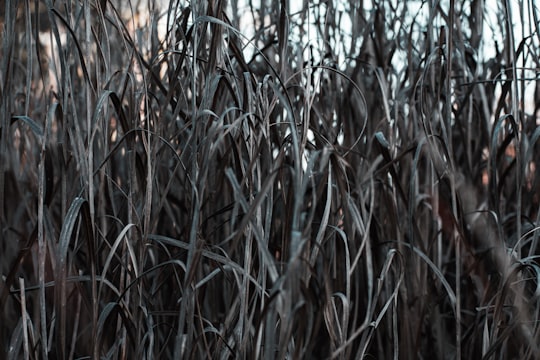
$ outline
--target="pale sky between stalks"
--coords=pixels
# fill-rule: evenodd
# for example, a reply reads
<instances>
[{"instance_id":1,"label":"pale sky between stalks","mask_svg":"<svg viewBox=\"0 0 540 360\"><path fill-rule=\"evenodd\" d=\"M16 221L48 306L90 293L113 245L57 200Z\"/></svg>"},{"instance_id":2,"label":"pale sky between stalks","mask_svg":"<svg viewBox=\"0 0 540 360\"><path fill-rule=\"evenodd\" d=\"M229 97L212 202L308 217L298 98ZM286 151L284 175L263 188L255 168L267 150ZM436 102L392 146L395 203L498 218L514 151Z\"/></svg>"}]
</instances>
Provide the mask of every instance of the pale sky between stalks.
<instances>
[{"instance_id":1,"label":"pale sky between stalks","mask_svg":"<svg viewBox=\"0 0 540 360\"><path fill-rule=\"evenodd\" d=\"M499 29L505 24L500 24L497 15L503 10L505 1L510 4L511 15L514 39L514 52L524 37L532 36L537 43L540 38L539 34L534 34L535 29L530 25L534 23L529 18L530 10L540 13L540 9L526 9L533 2L518 0L488 0L484 2L485 20L483 29L484 33L480 49L476 49L479 60L493 58L495 54L496 44L501 47L503 43L502 35ZM261 1L268 3L277 0L228 0L228 11L230 16L234 6L238 10L240 18L239 31L245 36L244 43L253 36L253 18L250 12L249 2L252 2L254 9L261 5ZM531 114L534 109L534 99L535 77L538 77L539 69L531 69L518 72L518 76L528 79L525 84L524 108L525 112ZM351 18L347 9L349 1L335 0L336 11L341 12L343 37L345 41L350 41ZM427 20L431 1L407 0L407 5L410 9L409 13L425 17ZM303 6L320 6L321 0L312 1L294 0L287 0L289 5L289 16L292 21L296 15L303 11ZM165 15L169 2L168 0L153 0L162 15L159 17L158 26L161 34L165 34L167 17ZM314 27L307 26L305 39L300 39L303 45L312 44L317 44L317 33ZM393 65L398 68L404 66L405 55L401 57L395 56ZM373 8L373 3L379 0L364 1L364 6L367 11ZM445 21L439 17L434 20L434 27L438 29ZM245 51L251 55L255 50L253 44L246 46ZM518 59L518 67L531 67L528 63L523 64L523 59ZM449 7L450 0L442 0L441 5L444 9ZM398 0L390 0L394 7L406 1ZM346 60L340 54L336 54L338 63L342 63ZM194 0L190 3L195 7L202 4L201 0ZM140 1L141 10L148 6L148 2ZM314 14L310 11L307 24L314 19ZM411 19L405 19L406 27L411 23ZM271 19L262 19L268 23ZM291 39L294 39L294 28L292 35ZM400 23L395 26L402 26Z\"/></svg>"},{"instance_id":2,"label":"pale sky between stalks","mask_svg":"<svg viewBox=\"0 0 540 360\"><path fill-rule=\"evenodd\" d=\"M477 49L479 58L488 59L495 57L496 46L500 46L504 43L501 32L496 30L504 24L499 24L498 15L503 9L503 1L485 1L484 6L485 10L484 35L482 39L481 48ZM529 1L517 0L507 0L510 5L511 17L511 22L513 26L514 44L514 51L516 51L523 37L536 36L536 42L540 40L539 34L534 35L533 21L529 18L530 10L524 7L530 5ZM534 95L535 83L533 79L538 77L539 69L529 69L517 74L527 79L525 83L524 109L526 113L531 114L534 110ZM251 37L253 28L249 22L251 18L248 14L250 10L245 0L237 0L240 14L244 13L247 15L241 17L240 30L247 38ZM346 6L348 1L335 1L336 10L341 12L342 27L344 38L350 40L351 21ZM429 1L409 0L407 4L411 14L423 14L427 19L429 10ZM289 0L290 18L303 11L304 1L298 0ZM318 41L315 29L307 27L306 38L301 41L305 44ZM405 57L396 56L395 67L403 66ZM444 24L444 20L436 17L434 26L438 28ZM364 5L367 11L373 8L373 2L364 1ZM528 63L524 64L522 58L517 61L519 67L531 67ZM448 8L449 0L442 0L442 6ZM260 5L261 0L252 0L255 7ZM392 0L395 8L401 0ZM309 4L320 3L320 1L309 1ZM539 13L540 8L530 9ZM344 59L337 58L338 62L342 63ZM314 16L311 12L310 16Z\"/></svg>"}]
</instances>

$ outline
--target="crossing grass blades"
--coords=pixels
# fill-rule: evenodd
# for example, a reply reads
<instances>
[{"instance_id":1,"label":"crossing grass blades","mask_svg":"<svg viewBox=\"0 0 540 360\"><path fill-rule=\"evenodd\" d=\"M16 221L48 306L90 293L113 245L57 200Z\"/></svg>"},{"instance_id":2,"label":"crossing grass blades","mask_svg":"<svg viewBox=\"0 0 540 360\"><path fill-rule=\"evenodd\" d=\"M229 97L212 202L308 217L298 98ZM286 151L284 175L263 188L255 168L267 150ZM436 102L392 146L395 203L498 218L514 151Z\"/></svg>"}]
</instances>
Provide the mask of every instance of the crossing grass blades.
<instances>
[{"instance_id":1,"label":"crossing grass blades","mask_svg":"<svg viewBox=\"0 0 540 360\"><path fill-rule=\"evenodd\" d=\"M45 1L2 1L0 75L0 228L0 339L3 359L53 359L116 358L165 359L244 359L540 358L539 311L540 138L539 23L539 10L533 1L522 1L519 10L506 1L496 1L496 11L479 1L430 1L313 2L167 1Z\"/></svg>"}]
</instances>

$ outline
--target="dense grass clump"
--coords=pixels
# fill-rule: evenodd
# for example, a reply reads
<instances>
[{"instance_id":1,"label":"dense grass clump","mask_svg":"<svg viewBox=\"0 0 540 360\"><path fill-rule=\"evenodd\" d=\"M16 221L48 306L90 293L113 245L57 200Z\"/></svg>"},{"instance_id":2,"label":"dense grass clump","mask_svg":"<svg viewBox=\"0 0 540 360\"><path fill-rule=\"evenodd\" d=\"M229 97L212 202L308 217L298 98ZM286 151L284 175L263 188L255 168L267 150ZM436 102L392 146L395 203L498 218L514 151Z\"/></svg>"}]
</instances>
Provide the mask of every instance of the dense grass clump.
<instances>
[{"instance_id":1,"label":"dense grass clump","mask_svg":"<svg viewBox=\"0 0 540 360\"><path fill-rule=\"evenodd\" d=\"M466 358L473 359L540 358L539 305L540 144L539 10L534 1L495 1L490 9L483 1L304 1L205 1L22 0L1 2L0 75L0 268L0 347L2 357L36 359L92 358L155 359L177 358L256 359Z\"/></svg>"}]
</instances>

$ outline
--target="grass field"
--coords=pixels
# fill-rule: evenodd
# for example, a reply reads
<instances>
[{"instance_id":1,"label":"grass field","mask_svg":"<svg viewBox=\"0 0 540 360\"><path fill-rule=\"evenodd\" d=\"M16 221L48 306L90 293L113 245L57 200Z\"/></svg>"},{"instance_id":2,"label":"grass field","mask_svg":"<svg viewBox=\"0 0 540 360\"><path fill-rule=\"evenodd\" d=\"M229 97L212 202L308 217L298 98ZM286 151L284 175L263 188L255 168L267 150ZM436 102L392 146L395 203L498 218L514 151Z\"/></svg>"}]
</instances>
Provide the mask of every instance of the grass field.
<instances>
[{"instance_id":1,"label":"grass field","mask_svg":"<svg viewBox=\"0 0 540 360\"><path fill-rule=\"evenodd\" d=\"M540 206L540 71L540 10L534 1L495 1L488 8L484 1L307 1L297 9L286 1L170 1L159 7L155 1L22 0L1 2L0 75L0 269L0 357L11 359L211 359L540 359L540 246L539 242Z\"/></svg>"}]
</instances>

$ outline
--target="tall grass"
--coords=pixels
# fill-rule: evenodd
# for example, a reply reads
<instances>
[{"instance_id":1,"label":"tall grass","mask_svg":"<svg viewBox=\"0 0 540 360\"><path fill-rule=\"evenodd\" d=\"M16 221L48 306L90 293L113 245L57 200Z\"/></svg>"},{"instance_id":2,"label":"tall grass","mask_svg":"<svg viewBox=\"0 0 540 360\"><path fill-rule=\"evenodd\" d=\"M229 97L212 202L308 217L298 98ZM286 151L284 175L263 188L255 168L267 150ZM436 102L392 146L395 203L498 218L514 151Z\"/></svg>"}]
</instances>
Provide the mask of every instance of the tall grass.
<instances>
[{"instance_id":1,"label":"tall grass","mask_svg":"<svg viewBox=\"0 0 540 360\"><path fill-rule=\"evenodd\" d=\"M540 358L538 237L540 184L537 141L540 136L539 13L534 1L523 1L518 11L530 22L515 23L512 2L499 0L492 9L480 1L306 2L297 10L292 2L186 1L155 2L2 0L1 70L0 219L1 223L0 348L6 358L195 358L405 358Z\"/></svg>"}]
</instances>

